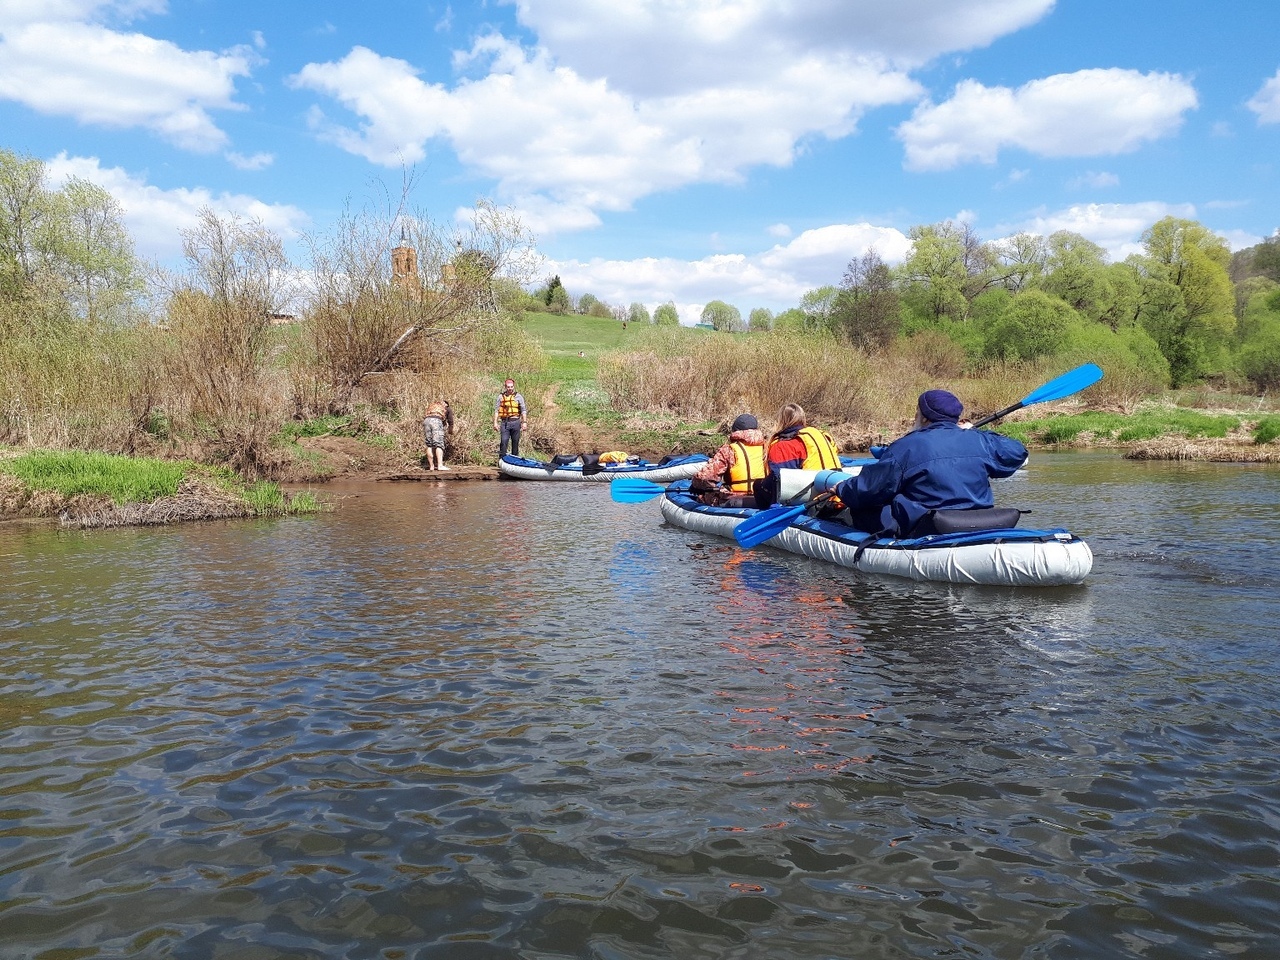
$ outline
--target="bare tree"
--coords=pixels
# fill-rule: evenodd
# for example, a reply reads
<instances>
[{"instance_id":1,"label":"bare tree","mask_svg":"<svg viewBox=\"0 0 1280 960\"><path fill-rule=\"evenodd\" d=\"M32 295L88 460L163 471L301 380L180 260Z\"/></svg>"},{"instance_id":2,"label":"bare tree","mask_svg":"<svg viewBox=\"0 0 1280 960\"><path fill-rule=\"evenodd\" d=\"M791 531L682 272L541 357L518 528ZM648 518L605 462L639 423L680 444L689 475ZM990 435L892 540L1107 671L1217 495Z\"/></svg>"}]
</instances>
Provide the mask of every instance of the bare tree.
<instances>
[{"instance_id":1,"label":"bare tree","mask_svg":"<svg viewBox=\"0 0 1280 960\"><path fill-rule=\"evenodd\" d=\"M213 455L247 476L271 474L277 459L270 442L279 424L268 376L271 319L290 302L296 282L280 238L259 222L219 217L212 209L201 209L196 227L182 231L186 275L159 277L166 296L166 312L175 338L166 365L174 395L182 400L190 433L213 442Z\"/></svg>"},{"instance_id":2,"label":"bare tree","mask_svg":"<svg viewBox=\"0 0 1280 960\"><path fill-rule=\"evenodd\" d=\"M478 202L464 228L439 226L424 216L405 213L410 185L407 181L399 203L346 211L328 233L307 237L312 280L307 309L316 360L327 378L328 408L334 412L349 410L357 387L369 376L406 362L410 343L429 343L432 349L451 350L500 310L493 286L498 277L528 284L538 266L532 239L512 212L485 201Z\"/></svg>"},{"instance_id":3,"label":"bare tree","mask_svg":"<svg viewBox=\"0 0 1280 960\"><path fill-rule=\"evenodd\" d=\"M873 247L849 263L834 304L833 325L848 341L867 349L886 346L895 338L900 326L900 302L891 271Z\"/></svg>"}]
</instances>

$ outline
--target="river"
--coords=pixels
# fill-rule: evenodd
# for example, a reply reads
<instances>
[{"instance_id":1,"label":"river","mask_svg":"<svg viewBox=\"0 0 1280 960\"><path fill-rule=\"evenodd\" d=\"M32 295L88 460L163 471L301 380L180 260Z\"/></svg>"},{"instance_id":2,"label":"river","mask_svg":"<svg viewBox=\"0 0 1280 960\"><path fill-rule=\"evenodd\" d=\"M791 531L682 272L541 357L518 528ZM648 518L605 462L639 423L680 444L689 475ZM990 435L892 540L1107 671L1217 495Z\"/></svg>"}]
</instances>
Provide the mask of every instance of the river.
<instances>
[{"instance_id":1,"label":"river","mask_svg":"<svg viewBox=\"0 0 1280 960\"><path fill-rule=\"evenodd\" d=\"M998 503L1033 508L1023 525L1071 527L1094 547L1095 570L1081 587L1029 590L934 585L863 576L763 547L750 551L661 524L656 503L615 505L605 486L538 483L409 483L336 487L338 509L307 518L92 532L0 530L0 956L231 958L916 958L1275 957L1280 939L1280 469L1262 466L1125 462L1113 453L1035 454L1026 473L997 487Z\"/></svg>"}]
</instances>

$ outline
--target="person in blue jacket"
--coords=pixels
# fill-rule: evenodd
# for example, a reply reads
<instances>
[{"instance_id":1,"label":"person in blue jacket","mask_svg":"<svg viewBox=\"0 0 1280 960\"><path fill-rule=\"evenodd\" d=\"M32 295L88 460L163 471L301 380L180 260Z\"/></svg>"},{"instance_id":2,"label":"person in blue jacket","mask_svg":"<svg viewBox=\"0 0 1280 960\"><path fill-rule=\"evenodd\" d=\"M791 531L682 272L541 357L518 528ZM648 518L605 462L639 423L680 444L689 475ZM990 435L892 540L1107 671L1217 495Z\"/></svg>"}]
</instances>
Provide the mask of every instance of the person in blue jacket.
<instances>
[{"instance_id":1,"label":"person in blue jacket","mask_svg":"<svg viewBox=\"0 0 1280 960\"><path fill-rule=\"evenodd\" d=\"M863 467L857 476L836 486L835 493L850 510L851 524L860 530L898 538L934 532L921 523L935 510L972 510L994 506L990 478L1013 476L1029 456L1022 443L996 433L961 426L962 403L949 391L934 389L920 394L914 429L885 448L877 462Z\"/></svg>"}]
</instances>

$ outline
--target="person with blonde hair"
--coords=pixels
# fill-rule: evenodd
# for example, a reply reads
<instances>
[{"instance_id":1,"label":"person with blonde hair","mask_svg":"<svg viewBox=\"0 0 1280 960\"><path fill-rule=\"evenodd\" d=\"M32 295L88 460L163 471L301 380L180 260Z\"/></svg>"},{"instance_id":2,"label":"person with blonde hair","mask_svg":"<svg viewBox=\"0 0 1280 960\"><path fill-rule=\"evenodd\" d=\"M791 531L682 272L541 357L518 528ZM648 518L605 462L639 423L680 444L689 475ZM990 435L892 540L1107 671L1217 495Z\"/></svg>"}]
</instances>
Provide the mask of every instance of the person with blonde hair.
<instances>
[{"instance_id":1,"label":"person with blonde hair","mask_svg":"<svg viewBox=\"0 0 1280 960\"><path fill-rule=\"evenodd\" d=\"M779 411L777 426L766 447L766 476L755 484L756 507L765 508L777 501L781 469L833 470L841 467L837 445L829 433L808 424L804 409L797 403L786 403Z\"/></svg>"}]
</instances>

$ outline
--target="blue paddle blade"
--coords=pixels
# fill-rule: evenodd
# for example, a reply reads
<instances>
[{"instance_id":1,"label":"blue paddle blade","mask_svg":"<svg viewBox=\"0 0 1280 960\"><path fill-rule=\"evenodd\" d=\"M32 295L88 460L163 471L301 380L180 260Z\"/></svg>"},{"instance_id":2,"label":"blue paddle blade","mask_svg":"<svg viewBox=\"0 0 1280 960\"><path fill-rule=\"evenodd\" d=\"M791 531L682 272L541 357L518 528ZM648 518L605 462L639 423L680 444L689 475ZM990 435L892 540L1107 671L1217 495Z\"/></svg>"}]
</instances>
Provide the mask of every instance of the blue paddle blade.
<instances>
[{"instance_id":1,"label":"blue paddle blade","mask_svg":"<svg viewBox=\"0 0 1280 960\"><path fill-rule=\"evenodd\" d=\"M655 483L639 478L632 478L620 477L612 480L610 486L612 500L619 503L635 503L647 501L665 492L665 487Z\"/></svg>"},{"instance_id":2,"label":"blue paddle blade","mask_svg":"<svg viewBox=\"0 0 1280 960\"><path fill-rule=\"evenodd\" d=\"M1024 399L977 421L972 426L976 428L998 420L1019 409L1035 404L1064 398L1088 387L1102 379L1104 374L1101 368L1092 363L1086 363L1060 376L1036 389Z\"/></svg>"},{"instance_id":3,"label":"blue paddle blade","mask_svg":"<svg viewBox=\"0 0 1280 960\"><path fill-rule=\"evenodd\" d=\"M788 508L771 507L760 512L736 525L734 529L734 538L741 548L750 548L766 541L784 530L807 511L808 503Z\"/></svg>"},{"instance_id":4,"label":"blue paddle blade","mask_svg":"<svg viewBox=\"0 0 1280 960\"><path fill-rule=\"evenodd\" d=\"M1104 375L1103 370L1094 363L1086 363L1041 386L1021 401L1023 406L1065 398L1100 381Z\"/></svg>"}]
</instances>

